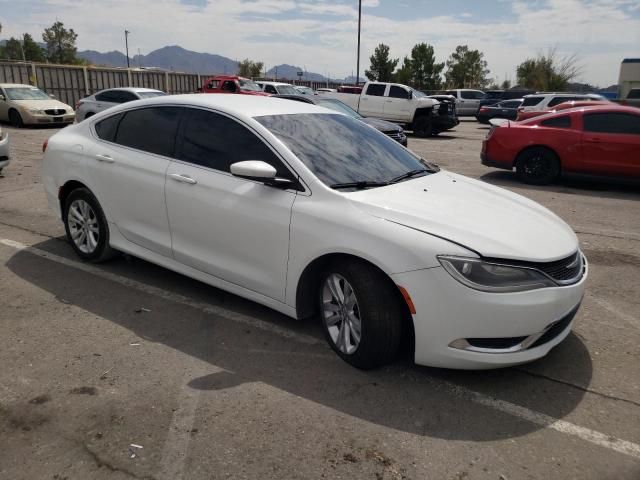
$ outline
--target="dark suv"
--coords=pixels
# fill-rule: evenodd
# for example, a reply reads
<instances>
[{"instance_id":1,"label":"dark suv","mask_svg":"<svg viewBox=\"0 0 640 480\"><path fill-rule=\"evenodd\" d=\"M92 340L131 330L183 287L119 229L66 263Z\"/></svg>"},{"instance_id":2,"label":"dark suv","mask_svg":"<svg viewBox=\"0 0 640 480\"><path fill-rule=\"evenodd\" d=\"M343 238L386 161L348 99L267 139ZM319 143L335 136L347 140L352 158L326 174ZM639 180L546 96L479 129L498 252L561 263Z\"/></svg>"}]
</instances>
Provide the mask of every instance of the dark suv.
<instances>
[{"instance_id":1,"label":"dark suv","mask_svg":"<svg viewBox=\"0 0 640 480\"><path fill-rule=\"evenodd\" d=\"M480 100L479 107L494 105L504 100L508 100L517 99L521 98L527 95L535 93L535 91L526 89L514 89L512 90L490 90L485 92L485 96Z\"/></svg>"}]
</instances>

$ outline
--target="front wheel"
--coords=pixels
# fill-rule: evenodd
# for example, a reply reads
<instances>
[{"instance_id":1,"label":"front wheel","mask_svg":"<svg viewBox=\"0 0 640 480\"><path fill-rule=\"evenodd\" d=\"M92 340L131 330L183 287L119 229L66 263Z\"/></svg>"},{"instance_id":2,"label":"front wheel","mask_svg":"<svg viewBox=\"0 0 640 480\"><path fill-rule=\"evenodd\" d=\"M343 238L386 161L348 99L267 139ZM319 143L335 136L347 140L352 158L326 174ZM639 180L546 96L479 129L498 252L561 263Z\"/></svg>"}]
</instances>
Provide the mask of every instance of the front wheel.
<instances>
[{"instance_id":1,"label":"front wheel","mask_svg":"<svg viewBox=\"0 0 640 480\"><path fill-rule=\"evenodd\" d=\"M422 116L417 118L414 123L413 130L414 128L414 134L419 137L423 138L430 137L432 134L433 128L431 120L426 116Z\"/></svg>"},{"instance_id":2,"label":"front wheel","mask_svg":"<svg viewBox=\"0 0 640 480\"><path fill-rule=\"evenodd\" d=\"M362 262L347 261L333 263L325 272L321 281L319 294L321 318L325 336L332 349L345 361L360 369L372 369L391 362L397 353L401 338L403 313L394 284L381 272L373 266Z\"/></svg>"},{"instance_id":3,"label":"front wheel","mask_svg":"<svg viewBox=\"0 0 640 480\"><path fill-rule=\"evenodd\" d=\"M107 220L98 201L92 193L86 188L78 188L69 194L65 202L63 215L67 237L76 253L84 260L96 263L106 260L114 256L115 252L109 245L109 233Z\"/></svg>"},{"instance_id":4,"label":"front wheel","mask_svg":"<svg viewBox=\"0 0 640 480\"><path fill-rule=\"evenodd\" d=\"M525 183L536 185L545 185L553 182L560 176L560 162L556 155L548 149L543 147L532 147L519 154L516 160L516 172L518 177Z\"/></svg>"},{"instance_id":5,"label":"front wheel","mask_svg":"<svg viewBox=\"0 0 640 480\"><path fill-rule=\"evenodd\" d=\"M9 120L11 125L16 128L22 128L24 125L22 118L20 114L17 110L11 110L9 113Z\"/></svg>"}]
</instances>

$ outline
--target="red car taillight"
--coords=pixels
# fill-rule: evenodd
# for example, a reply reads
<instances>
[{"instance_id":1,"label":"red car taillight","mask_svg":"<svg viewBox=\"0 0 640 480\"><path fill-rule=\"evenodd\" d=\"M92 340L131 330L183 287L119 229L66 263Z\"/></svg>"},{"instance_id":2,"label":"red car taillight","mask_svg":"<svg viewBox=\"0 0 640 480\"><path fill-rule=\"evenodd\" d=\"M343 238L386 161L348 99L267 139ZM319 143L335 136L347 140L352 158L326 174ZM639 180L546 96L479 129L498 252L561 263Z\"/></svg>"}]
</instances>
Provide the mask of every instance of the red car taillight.
<instances>
[{"instance_id":1,"label":"red car taillight","mask_svg":"<svg viewBox=\"0 0 640 480\"><path fill-rule=\"evenodd\" d=\"M42 149L43 154L46 150L48 145L48 139L46 139L43 143L42 148Z\"/></svg>"},{"instance_id":2,"label":"red car taillight","mask_svg":"<svg viewBox=\"0 0 640 480\"><path fill-rule=\"evenodd\" d=\"M75 106L75 110L77 110L80 106L82 103L82 101L78 101Z\"/></svg>"},{"instance_id":3,"label":"red car taillight","mask_svg":"<svg viewBox=\"0 0 640 480\"><path fill-rule=\"evenodd\" d=\"M484 107L481 107L479 111L479 113L482 113L488 111L488 108Z\"/></svg>"}]
</instances>

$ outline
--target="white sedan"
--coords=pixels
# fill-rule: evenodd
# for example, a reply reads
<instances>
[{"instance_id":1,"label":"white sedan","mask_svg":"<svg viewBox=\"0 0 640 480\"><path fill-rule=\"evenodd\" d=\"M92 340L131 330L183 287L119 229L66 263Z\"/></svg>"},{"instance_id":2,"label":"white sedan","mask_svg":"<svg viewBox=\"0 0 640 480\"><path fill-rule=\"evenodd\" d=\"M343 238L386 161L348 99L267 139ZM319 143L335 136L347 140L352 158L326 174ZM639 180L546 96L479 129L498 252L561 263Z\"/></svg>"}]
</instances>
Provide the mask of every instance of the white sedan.
<instances>
[{"instance_id":1,"label":"white sedan","mask_svg":"<svg viewBox=\"0 0 640 480\"><path fill-rule=\"evenodd\" d=\"M437 168L372 128L352 118L314 105L281 99L220 95L183 95L138 101L115 107L53 135L46 146L43 177L49 203L64 222L71 246L82 259L99 263L118 251L125 252L265 305L295 318L320 318L330 347L342 358L358 368L372 368L392 361L404 335L413 340L416 364L469 369L509 366L539 359L568 335L584 292L588 266L572 229L548 209L508 191Z\"/></svg>"},{"instance_id":2,"label":"white sedan","mask_svg":"<svg viewBox=\"0 0 640 480\"><path fill-rule=\"evenodd\" d=\"M114 88L103 90L82 99L77 102L76 107L76 120L79 122L96 114L97 113L120 104L132 101L166 95L165 93L159 90L144 88L125 87L121 88Z\"/></svg>"}]
</instances>

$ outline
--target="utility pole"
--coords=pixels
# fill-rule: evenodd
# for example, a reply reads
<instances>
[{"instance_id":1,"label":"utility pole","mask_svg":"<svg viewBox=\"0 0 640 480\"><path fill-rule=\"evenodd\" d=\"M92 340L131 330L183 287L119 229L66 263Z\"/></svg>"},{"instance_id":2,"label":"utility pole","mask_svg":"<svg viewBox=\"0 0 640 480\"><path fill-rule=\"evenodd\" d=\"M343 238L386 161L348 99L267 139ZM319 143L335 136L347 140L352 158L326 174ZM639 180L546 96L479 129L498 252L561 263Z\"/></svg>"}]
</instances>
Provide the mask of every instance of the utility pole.
<instances>
[{"instance_id":1,"label":"utility pole","mask_svg":"<svg viewBox=\"0 0 640 480\"><path fill-rule=\"evenodd\" d=\"M359 0L358 19L358 30L357 53L357 61L356 76L355 85L357 86L359 82L359 76L360 54L360 48L361 26L361 16L362 0Z\"/></svg>"},{"instance_id":2,"label":"utility pole","mask_svg":"<svg viewBox=\"0 0 640 480\"><path fill-rule=\"evenodd\" d=\"M127 69L131 68L130 67L130 63L128 45L128 36L131 32L125 29L124 34L125 32L125 43L126 49L127 65Z\"/></svg>"},{"instance_id":3,"label":"utility pole","mask_svg":"<svg viewBox=\"0 0 640 480\"><path fill-rule=\"evenodd\" d=\"M141 63L141 57L140 48L138 48L138 58L139 68L143 67L142 66Z\"/></svg>"}]
</instances>

